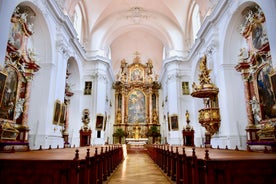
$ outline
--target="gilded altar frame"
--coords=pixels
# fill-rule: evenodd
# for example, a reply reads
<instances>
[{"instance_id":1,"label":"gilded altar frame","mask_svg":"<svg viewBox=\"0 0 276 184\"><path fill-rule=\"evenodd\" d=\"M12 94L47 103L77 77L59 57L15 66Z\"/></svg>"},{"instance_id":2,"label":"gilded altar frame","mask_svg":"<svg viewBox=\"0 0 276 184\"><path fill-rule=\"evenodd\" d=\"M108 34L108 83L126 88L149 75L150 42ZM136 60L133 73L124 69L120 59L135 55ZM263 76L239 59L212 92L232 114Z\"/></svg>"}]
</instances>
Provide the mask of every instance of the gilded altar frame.
<instances>
[{"instance_id":1,"label":"gilded altar frame","mask_svg":"<svg viewBox=\"0 0 276 184\"><path fill-rule=\"evenodd\" d=\"M126 132L127 138L147 138L148 129L153 125L161 126L159 124L159 106L158 104L160 84L156 81L156 77L153 76L152 69L152 62L150 59L144 64L142 64L139 56L136 56L131 64L128 64L124 58L121 62L121 70L117 76L117 81L112 85L115 90L115 110L114 129L114 133L118 128L122 128Z\"/></svg>"}]
</instances>

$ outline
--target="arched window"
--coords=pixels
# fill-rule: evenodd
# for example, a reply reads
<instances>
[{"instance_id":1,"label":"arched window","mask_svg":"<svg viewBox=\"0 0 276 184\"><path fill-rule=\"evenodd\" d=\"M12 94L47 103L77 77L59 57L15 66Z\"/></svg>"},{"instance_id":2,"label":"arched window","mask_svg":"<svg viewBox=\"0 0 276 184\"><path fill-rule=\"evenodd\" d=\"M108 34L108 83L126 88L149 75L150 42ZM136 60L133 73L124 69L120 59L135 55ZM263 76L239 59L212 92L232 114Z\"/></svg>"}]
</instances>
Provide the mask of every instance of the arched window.
<instances>
[{"instance_id":1,"label":"arched window","mask_svg":"<svg viewBox=\"0 0 276 184\"><path fill-rule=\"evenodd\" d=\"M79 5L76 5L75 10L75 11L73 19L73 24L78 36L79 40L82 38L82 16L81 9Z\"/></svg>"},{"instance_id":2,"label":"arched window","mask_svg":"<svg viewBox=\"0 0 276 184\"><path fill-rule=\"evenodd\" d=\"M194 7L192 15L192 27L193 39L194 41L197 37L197 34L200 28L201 24L200 18L199 7L197 3Z\"/></svg>"}]
</instances>

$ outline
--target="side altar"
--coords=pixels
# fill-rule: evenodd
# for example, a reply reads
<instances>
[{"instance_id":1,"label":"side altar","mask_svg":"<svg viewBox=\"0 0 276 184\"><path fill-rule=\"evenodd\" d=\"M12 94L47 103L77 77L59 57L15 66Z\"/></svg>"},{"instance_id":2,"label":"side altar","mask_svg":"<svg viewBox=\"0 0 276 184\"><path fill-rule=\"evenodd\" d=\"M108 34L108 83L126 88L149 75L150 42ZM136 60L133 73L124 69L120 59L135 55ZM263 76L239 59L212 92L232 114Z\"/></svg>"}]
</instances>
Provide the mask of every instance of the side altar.
<instances>
[{"instance_id":1,"label":"side altar","mask_svg":"<svg viewBox=\"0 0 276 184\"><path fill-rule=\"evenodd\" d=\"M139 54L136 54L136 56L131 64L128 64L124 58L121 62L121 69L117 76L117 80L114 82L113 87L115 90L115 114L114 133L118 129L122 129L125 133L125 142L129 143L133 143L137 144L139 142L144 144L148 143L152 143L156 140L151 133L151 127L155 126L159 136L160 136L159 111L158 100L159 102L159 90L161 86L157 81L157 77L154 76L152 60L150 58L144 65L140 59ZM118 138L114 137L114 143L118 143Z\"/></svg>"},{"instance_id":2,"label":"side altar","mask_svg":"<svg viewBox=\"0 0 276 184\"><path fill-rule=\"evenodd\" d=\"M0 152L25 151L29 149L28 134L29 134L28 117L32 80L34 75L40 68L37 62L37 58L35 52L28 46L28 41L33 34L32 25L35 18L35 13L23 6L21 6L16 8L11 17L11 22L10 32L6 48L6 54L4 64L4 66L0 66Z\"/></svg>"},{"instance_id":3,"label":"side altar","mask_svg":"<svg viewBox=\"0 0 276 184\"><path fill-rule=\"evenodd\" d=\"M273 65L273 59L271 55L269 40L266 31L266 18L260 7L252 7L244 14L246 15L240 31L246 42L245 47L240 49L239 60L235 68L239 73L240 71L244 84L244 89L247 108L248 124L246 128L247 136L247 144L249 150L260 150L276 152L276 69Z\"/></svg>"}]
</instances>

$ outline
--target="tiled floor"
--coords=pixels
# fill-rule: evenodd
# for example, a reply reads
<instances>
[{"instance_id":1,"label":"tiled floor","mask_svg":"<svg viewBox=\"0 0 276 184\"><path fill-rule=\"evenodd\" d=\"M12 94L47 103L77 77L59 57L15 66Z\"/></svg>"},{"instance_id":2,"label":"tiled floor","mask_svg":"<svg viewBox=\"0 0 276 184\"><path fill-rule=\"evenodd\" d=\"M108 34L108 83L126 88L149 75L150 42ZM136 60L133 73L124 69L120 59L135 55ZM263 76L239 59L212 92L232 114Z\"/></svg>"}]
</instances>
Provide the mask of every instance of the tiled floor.
<instances>
[{"instance_id":1,"label":"tiled floor","mask_svg":"<svg viewBox=\"0 0 276 184\"><path fill-rule=\"evenodd\" d=\"M128 150L128 153L126 158L125 159L118 167L113 173L106 183L111 184L169 184L173 183L166 177L161 170L143 150L139 149L131 149L133 150Z\"/></svg>"}]
</instances>

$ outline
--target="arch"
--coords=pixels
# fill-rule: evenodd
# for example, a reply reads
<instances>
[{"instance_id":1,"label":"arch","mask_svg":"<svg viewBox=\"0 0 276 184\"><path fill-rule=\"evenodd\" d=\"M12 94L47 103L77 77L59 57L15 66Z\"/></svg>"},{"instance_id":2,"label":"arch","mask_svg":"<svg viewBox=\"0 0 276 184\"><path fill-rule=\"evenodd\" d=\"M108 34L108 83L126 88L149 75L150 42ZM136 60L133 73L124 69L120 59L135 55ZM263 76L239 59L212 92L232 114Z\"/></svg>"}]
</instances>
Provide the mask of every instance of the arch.
<instances>
[{"instance_id":1,"label":"arch","mask_svg":"<svg viewBox=\"0 0 276 184\"><path fill-rule=\"evenodd\" d=\"M91 41L90 49L94 50L108 48L110 44L115 38L124 33L131 28L135 27L135 28L139 27L152 34L159 38L166 48L171 49L179 50L183 50L183 45L182 41L183 39L179 27L165 17L157 13L151 12L153 18L149 18L149 20L144 21L139 24L135 24L127 25L123 20L125 17L121 17L123 12L115 14L112 14L104 19L96 25L94 30L91 31L91 40L93 40L94 46ZM119 21L117 20L122 20L114 26L113 22ZM163 22L163 24L158 24L154 21ZM171 30L169 32L165 30Z\"/></svg>"},{"instance_id":2,"label":"arch","mask_svg":"<svg viewBox=\"0 0 276 184\"><path fill-rule=\"evenodd\" d=\"M199 6L194 0L190 2L190 8L188 10L186 24L187 29L186 30L184 38L184 43L186 44L186 48L188 48L188 49L192 47L192 46L195 41L195 37L198 31L198 29L196 33L194 33L195 31L193 29L193 15L195 11L195 7L197 7L198 8L198 12L199 14ZM199 17L200 19L200 14ZM201 24L201 19L200 22ZM192 38L194 39L191 39Z\"/></svg>"},{"instance_id":3,"label":"arch","mask_svg":"<svg viewBox=\"0 0 276 184\"><path fill-rule=\"evenodd\" d=\"M243 22L242 12L246 7L256 5L255 3L251 2L245 2L238 7L236 11L233 15L229 20L226 27L225 35L223 35L223 39L224 39L222 43L224 43L222 53L223 51L223 56L222 60L223 64L237 64L238 62L238 56L241 48L243 47L247 47L246 44L245 40L241 35L238 29Z\"/></svg>"},{"instance_id":4,"label":"arch","mask_svg":"<svg viewBox=\"0 0 276 184\"><path fill-rule=\"evenodd\" d=\"M85 5L83 2L84 1L79 1L78 3L74 4L74 8L79 7L80 12L81 16L81 24L80 26L81 32L80 35L78 33L78 38L81 44L83 44L84 47L87 47L87 39L89 30L88 19L86 10ZM77 33L80 32L80 31L78 31L75 27L75 29ZM72 15L70 16L73 16L73 13L71 13ZM74 24L74 21L71 22ZM72 12L75 12L75 8L74 11Z\"/></svg>"},{"instance_id":5,"label":"arch","mask_svg":"<svg viewBox=\"0 0 276 184\"><path fill-rule=\"evenodd\" d=\"M80 128L81 124L80 118L81 116L81 110L80 105L81 107L80 98L80 92L82 87L81 82L80 72L81 70L79 66L79 62L73 57L69 57L67 61L67 71L69 75L68 74L67 84L68 84L70 88L70 92L74 94L70 97L68 97L69 102L68 105L68 112L67 121L68 125L64 125L68 127L67 128L66 130L68 131L69 141L68 139L69 144L79 144L77 140L75 140L77 135L78 137L79 135L77 131Z\"/></svg>"},{"instance_id":6,"label":"arch","mask_svg":"<svg viewBox=\"0 0 276 184\"><path fill-rule=\"evenodd\" d=\"M73 25L77 33L77 36L79 40L82 40L82 30L85 30L81 28L83 28L83 16L80 5L78 3L75 7L75 9L73 17Z\"/></svg>"},{"instance_id":7,"label":"arch","mask_svg":"<svg viewBox=\"0 0 276 184\"><path fill-rule=\"evenodd\" d=\"M197 33L200 28L201 23L199 11L199 7L198 4L195 4L192 11L192 27L193 39L195 41L197 37Z\"/></svg>"},{"instance_id":8,"label":"arch","mask_svg":"<svg viewBox=\"0 0 276 184\"><path fill-rule=\"evenodd\" d=\"M52 122L52 110L48 108L52 89L50 85L51 77L50 67L54 60L52 59L53 55L53 47L52 45L53 35L50 34L50 28L51 24L46 22L48 21L46 16L38 6L29 1L25 1L17 5L20 6L25 6L30 8L35 14L33 25L33 29L34 33L30 38L29 36L28 48L33 50L37 57L37 63L40 67L40 70L34 74L34 76L31 82L29 110L28 113L28 125L30 129L29 134L29 142L31 149L36 148L41 144L44 144L44 140L40 140L36 138L41 135L45 135L46 128L45 127L49 126L48 122Z\"/></svg>"}]
</instances>

